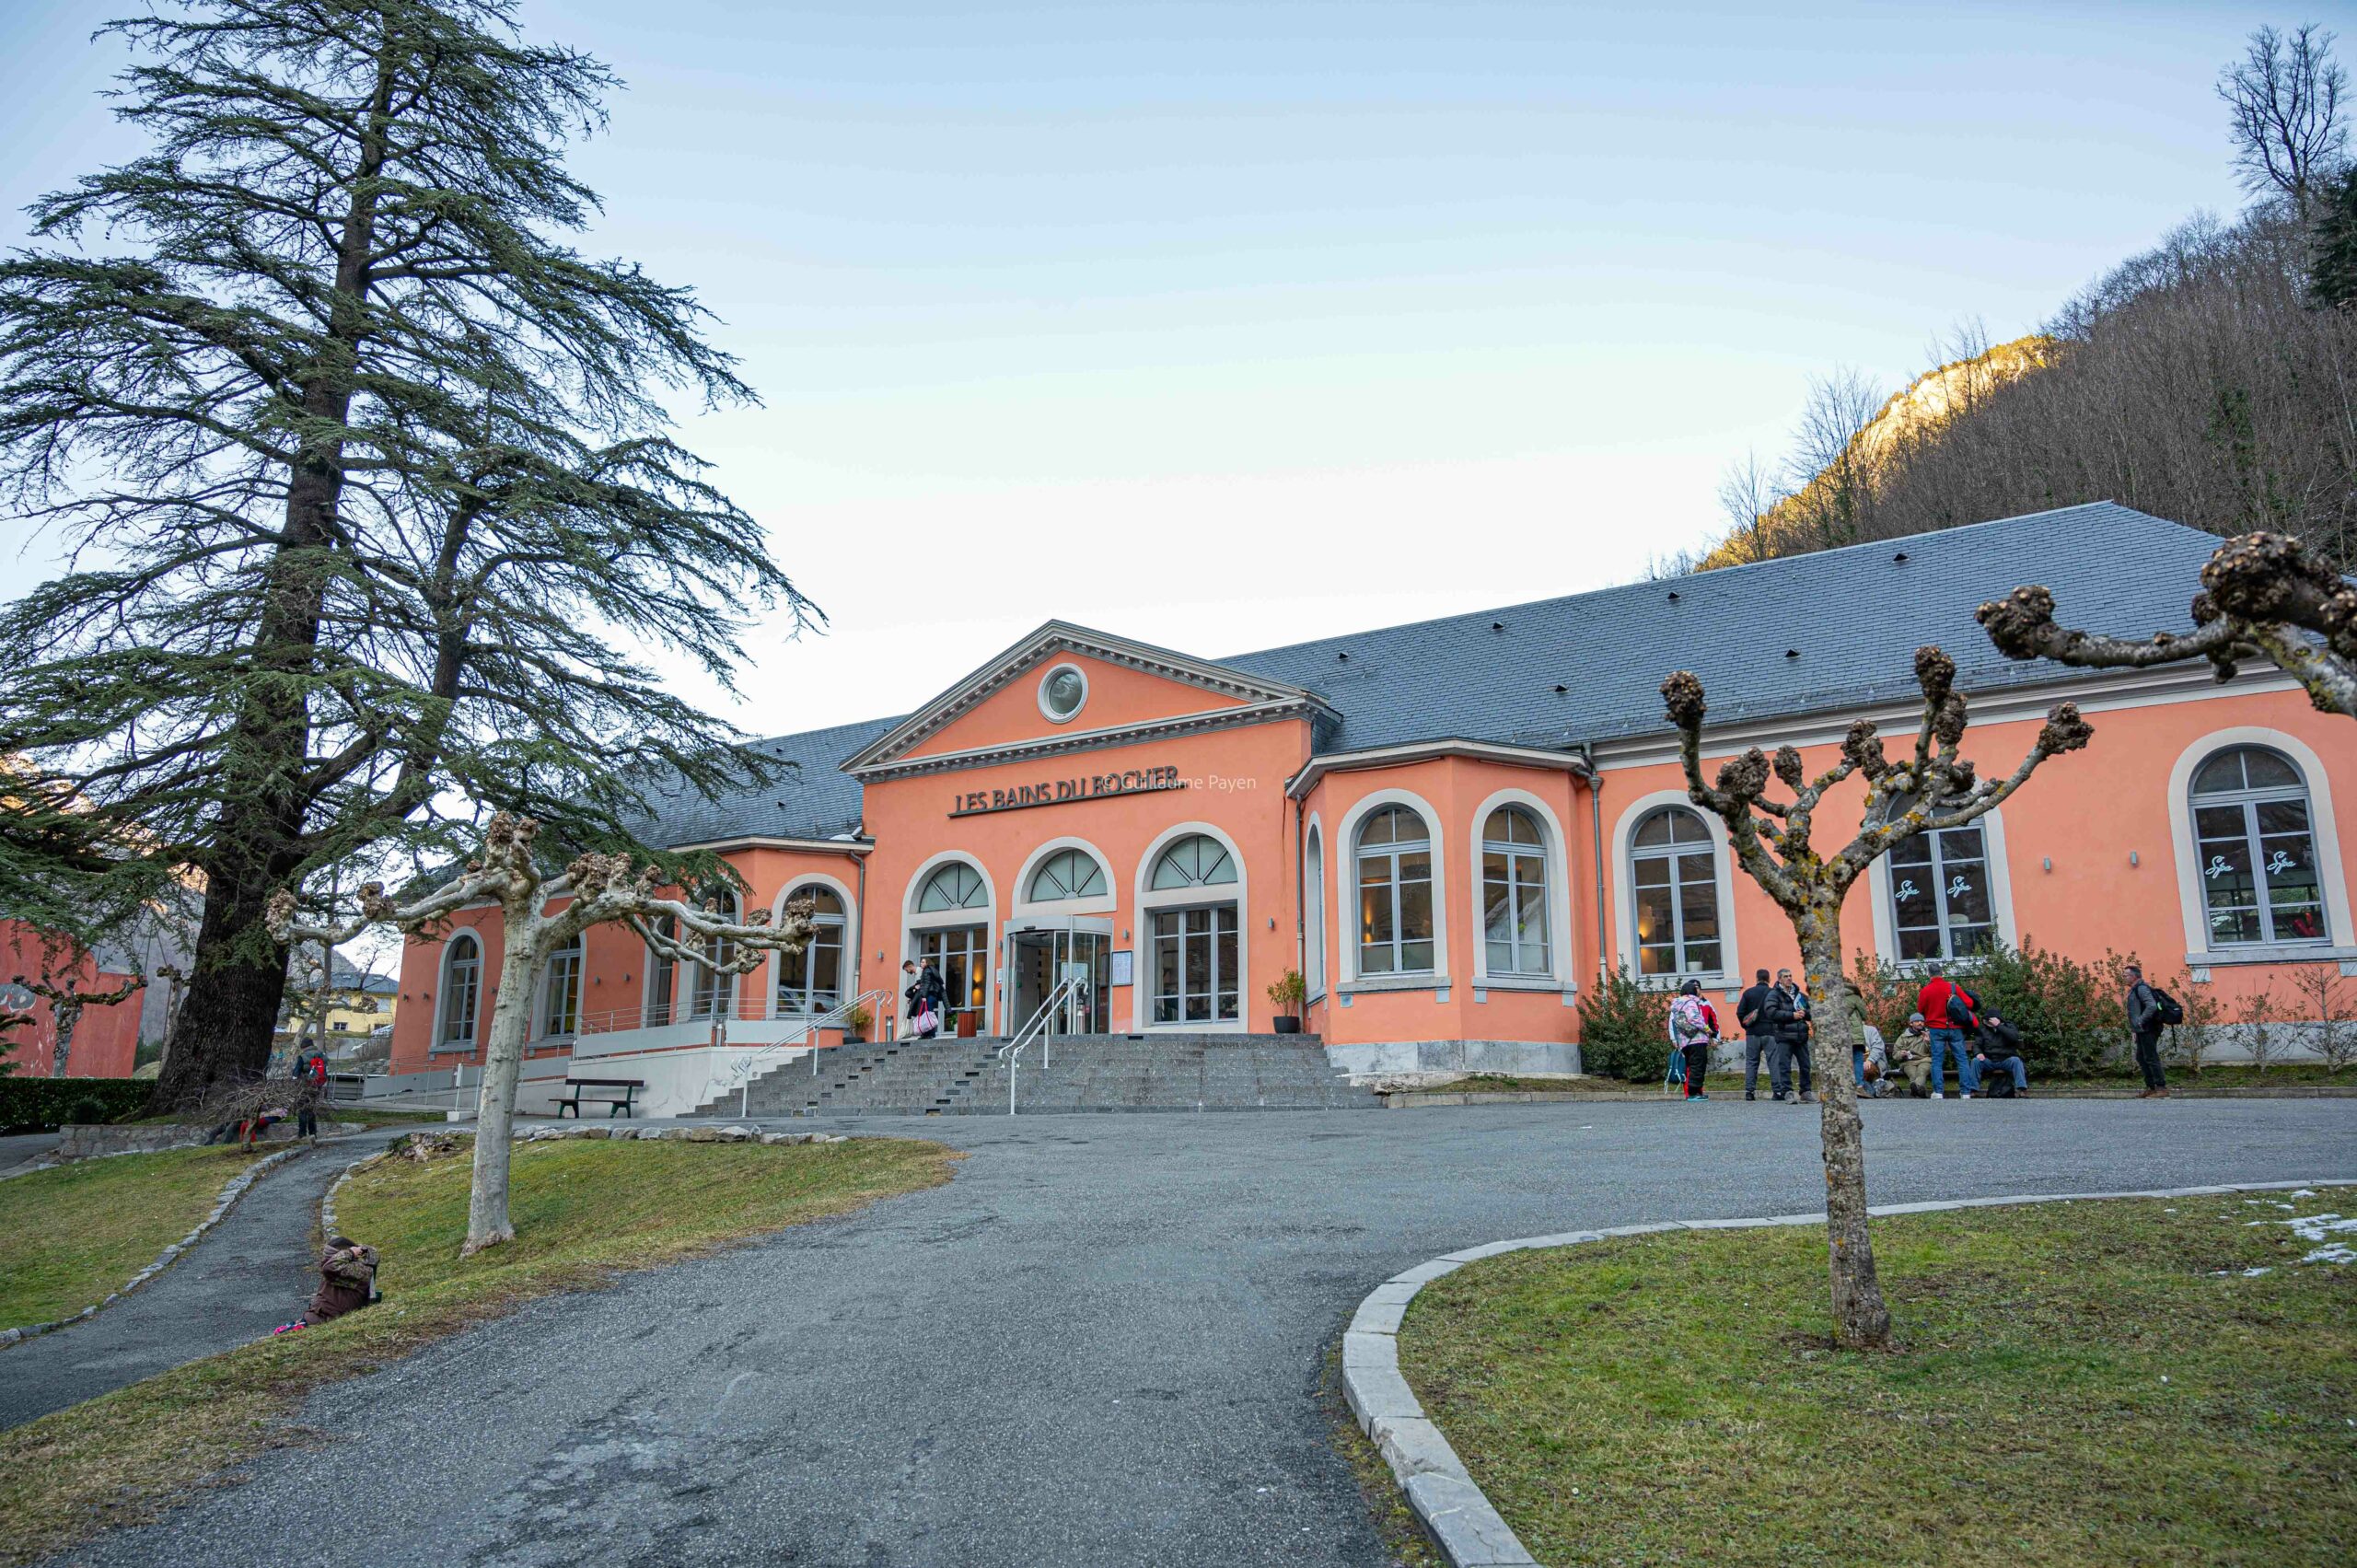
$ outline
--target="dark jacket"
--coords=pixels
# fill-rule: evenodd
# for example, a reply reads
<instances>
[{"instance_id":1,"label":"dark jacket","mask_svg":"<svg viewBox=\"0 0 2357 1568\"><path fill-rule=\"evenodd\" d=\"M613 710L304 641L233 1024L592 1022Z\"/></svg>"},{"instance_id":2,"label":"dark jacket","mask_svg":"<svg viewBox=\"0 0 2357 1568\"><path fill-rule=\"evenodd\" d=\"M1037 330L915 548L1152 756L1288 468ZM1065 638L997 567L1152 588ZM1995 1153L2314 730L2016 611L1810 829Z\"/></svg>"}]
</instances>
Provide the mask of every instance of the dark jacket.
<instances>
[{"instance_id":1,"label":"dark jacket","mask_svg":"<svg viewBox=\"0 0 2357 1568\"><path fill-rule=\"evenodd\" d=\"M1760 983L1748 988L1739 997L1736 1007L1736 1020L1747 1035L1766 1037L1777 1035L1782 1020L1784 999L1772 984Z\"/></svg>"},{"instance_id":2,"label":"dark jacket","mask_svg":"<svg viewBox=\"0 0 2357 1568\"><path fill-rule=\"evenodd\" d=\"M2140 979L2131 987L2126 999L2126 1008L2130 1028L2136 1033L2157 1032L2161 1027L2158 1003L2149 983Z\"/></svg>"},{"instance_id":3,"label":"dark jacket","mask_svg":"<svg viewBox=\"0 0 2357 1568\"><path fill-rule=\"evenodd\" d=\"M1992 1022L1984 1018L1981 1024L1976 1053L1998 1060L2020 1055L2021 1035L2018 1028L2007 1022Z\"/></svg>"},{"instance_id":4,"label":"dark jacket","mask_svg":"<svg viewBox=\"0 0 2357 1568\"><path fill-rule=\"evenodd\" d=\"M1805 993L1796 989L1789 993L1777 990L1781 1011L1774 1029L1778 1039L1785 1045L1798 1051L1807 1047L1812 1028L1810 1002Z\"/></svg>"},{"instance_id":5,"label":"dark jacket","mask_svg":"<svg viewBox=\"0 0 2357 1568\"><path fill-rule=\"evenodd\" d=\"M923 999L937 1013L943 1012L946 999L946 985L940 970L928 960L920 970L919 982Z\"/></svg>"}]
</instances>

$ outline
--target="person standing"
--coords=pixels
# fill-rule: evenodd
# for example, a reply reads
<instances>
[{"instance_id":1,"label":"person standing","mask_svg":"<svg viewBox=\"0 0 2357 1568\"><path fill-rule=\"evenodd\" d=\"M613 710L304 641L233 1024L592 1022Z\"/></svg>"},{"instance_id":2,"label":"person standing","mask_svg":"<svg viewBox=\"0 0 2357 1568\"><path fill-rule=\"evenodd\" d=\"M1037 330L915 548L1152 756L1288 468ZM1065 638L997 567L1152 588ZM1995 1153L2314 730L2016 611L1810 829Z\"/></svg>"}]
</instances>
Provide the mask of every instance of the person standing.
<instances>
[{"instance_id":1,"label":"person standing","mask_svg":"<svg viewBox=\"0 0 2357 1568\"><path fill-rule=\"evenodd\" d=\"M2157 993L2147 983L2141 967L2131 963L2124 971L2130 983L2124 1005L2134 1044L2136 1061L2146 1085L2137 1098L2166 1098L2168 1094L2159 1052L2159 1038L2165 1020Z\"/></svg>"},{"instance_id":2,"label":"person standing","mask_svg":"<svg viewBox=\"0 0 2357 1568\"><path fill-rule=\"evenodd\" d=\"M1777 1028L1780 1052L1783 1060L1783 1080L1790 1084L1796 1074L1798 1089L1794 1103L1814 1101L1811 1049L1813 1028L1809 997L1794 980L1791 970L1779 970L1776 982L1782 1011Z\"/></svg>"},{"instance_id":3,"label":"person standing","mask_svg":"<svg viewBox=\"0 0 2357 1568\"><path fill-rule=\"evenodd\" d=\"M946 987L941 971L935 959L929 955L923 962L919 978L925 1007L932 1013L935 1023L931 1034L937 1036L946 1031L948 1023L946 1007Z\"/></svg>"},{"instance_id":4,"label":"person standing","mask_svg":"<svg viewBox=\"0 0 2357 1568\"><path fill-rule=\"evenodd\" d=\"M1736 1020L1745 1032L1745 1100L1755 1100L1759 1067L1763 1055L1769 1057L1772 1097L1782 1100L1785 1086L1776 1064L1777 1016L1782 999L1771 981L1770 970L1762 968L1756 970L1755 983L1741 993L1736 1005Z\"/></svg>"},{"instance_id":5,"label":"person standing","mask_svg":"<svg viewBox=\"0 0 2357 1568\"><path fill-rule=\"evenodd\" d=\"M1670 1028L1673 1045L1683 1056L1684 1099L1691 1100L1709 1098L1703 1087L1710 1054L1718 1036L1719 1023L1714 1010L1703 996L1701 981L1689 978L1682 985L1670 1008Z\"/></svg>"},{"instance_id":6,"label":"person standing","mask_svg":"<svg viewBox=\"0 0 2357 1568\"><path fill-rule=\"evenodd\" d=\"M1976 1004L1970 993L1945 977L1944 964L1935 960L1925 965L1929 978L1919 993L1917 1006L1929 1027L1931 1098L1944 1099L1944 1063L1948 1056L1954 1056L1961 1098L1970 1099L1979 1084L1968 1048L1968 1038L1977 1028Z\"/></svg>"}]
</instances>

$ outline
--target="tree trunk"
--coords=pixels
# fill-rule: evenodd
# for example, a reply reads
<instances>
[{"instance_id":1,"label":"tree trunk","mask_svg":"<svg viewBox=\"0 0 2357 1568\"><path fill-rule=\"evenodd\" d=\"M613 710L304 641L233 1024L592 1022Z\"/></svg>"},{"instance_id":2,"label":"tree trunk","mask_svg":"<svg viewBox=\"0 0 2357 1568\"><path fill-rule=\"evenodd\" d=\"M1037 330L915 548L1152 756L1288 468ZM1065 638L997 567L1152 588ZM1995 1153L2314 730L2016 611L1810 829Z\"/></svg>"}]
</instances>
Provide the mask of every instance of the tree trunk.
<instances>
[{"instance_id":1,"label":"tree trunk","mask_svg":"<svg viewBox=\"0 0 2357 1568\"><path fill-rule=\"evenodd\" d=\"M505 921L505 946L479 1092L477 1134L464 1256L515 1238L508 1208L512 1124L526 1038L531 1023L532 1005L541 965L538 949L540 929L545 923L537 907L520 911L511 906ZM528 901L536 907L540 900L536 888Z\"/></svg>"},{"instance_id":2,"label":"tree trunk","mask_svg":"<svg viewBox=\"0 0 2357 1568\"><path fill-rule=\"evenodd\" d=\"M67 1075L72 1040L77 1027L83 1005L77 1001L60 1000L52 1003L54 1031L51 1076L58 1079Z\"/></svg>"},{"instance_id":3,"label":"tree trunk","mask_svg":"<svg viewBox=\"0 0 2357 1568\"><path fill-rule=\"evenodd\" d=\"M160 1112L196 1105L220 1086L249 1083L265 1073L285 987L285 946L268 939L263 917L267 898L281 880L264 858L240 856L208 870L204 907L191 969L193 976L173 1020L151 1108ZM266 958L245 957L258 938L265 947Z\"/></svg>"},{"instance_id":4,"label":"tree trunk","mask_svg":"<svg viewBox=\"0 0 2357 1568\"><path fill-rule=\"evenodd\" d=\"M1841 972L1838 907L1813 917L1814 929L1803 948L1815 1027L1810 1050L1820 1106L1821 1139L1827 1197L1829 1262L1832 1307L1840 1343L1851 1349L1887 1349L1891 1341L1891 1319L1880 1288L1869 1231L1860 1118L1852 1076L1852 1049L1860 1037L1853 1006Z\"/></svg>"}]
</instances>

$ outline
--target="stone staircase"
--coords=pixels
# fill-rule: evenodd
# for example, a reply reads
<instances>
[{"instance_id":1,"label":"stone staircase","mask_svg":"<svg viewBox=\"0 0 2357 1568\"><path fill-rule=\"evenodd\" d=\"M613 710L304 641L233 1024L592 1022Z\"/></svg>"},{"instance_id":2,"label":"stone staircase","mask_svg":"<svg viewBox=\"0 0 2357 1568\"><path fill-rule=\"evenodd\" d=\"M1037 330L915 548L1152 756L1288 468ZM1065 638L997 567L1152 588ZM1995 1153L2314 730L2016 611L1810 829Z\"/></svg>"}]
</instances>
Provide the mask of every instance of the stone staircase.
<instances>
[{"instance_id":1,"label":"stone staircase","mask_svg":"<svg viewBox=\"0 0 2357 1568\"><path fill-rule=\"evenodd\" d=\"M1015 1090L1016 1113L1348 1109L1379 1109L1382 1102L1372 1091L1353 1087L1331 1066L1317 1036L1155 1034L1063 1036L1053 1040L1044 1069L1039 1041L1026 1046ZM1008 1101L1007 1067L996 1059L1004 1040L946 1039L830 1050L814 1076L795 1063L753 1083L746 1113L752 1116L1006 1114ZM696 1110L698 1116L736 1114L739 1098L734 1090Z\"/></svg>"}]
</instances>

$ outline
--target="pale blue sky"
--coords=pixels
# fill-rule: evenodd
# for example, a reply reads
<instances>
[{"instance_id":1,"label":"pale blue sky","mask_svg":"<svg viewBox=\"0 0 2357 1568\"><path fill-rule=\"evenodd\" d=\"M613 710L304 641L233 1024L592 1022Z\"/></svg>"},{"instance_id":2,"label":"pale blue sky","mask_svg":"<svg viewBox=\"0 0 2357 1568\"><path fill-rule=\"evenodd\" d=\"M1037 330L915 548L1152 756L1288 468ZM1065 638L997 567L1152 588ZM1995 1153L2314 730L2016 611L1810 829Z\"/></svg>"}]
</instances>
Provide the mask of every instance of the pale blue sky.
<instances>
[{"instance_id":1,"label":"pale blue sky","mask_svg":"<svg viewBox=\"0 0 2357 1568\"><path fill-rule=\"evenodd\" d=\"M1927 364L1932 340L1973 319L2000 339L2031 329L2071 292L2197 208L2236 205L2213 78L2254 25L2340 19L2343 6L1884 5L1846 6L1307 4L984 6L528 3L529 29L605 57L631 85L576 165L609 203L595 243L699 291L765 406L686 420L686 432L835 624L823 640L758 639L739 722L770 732L902 711L1050 615L1208 655L1615 582L1715 530L1718 475L1748 447L1780 456L1811 373L1852 364L1893 389ZM132 146L93 95L121 58L85 36L112 8L17 0L0 17L0 203L9 210Z\"/></svg>"}]
</instances>

